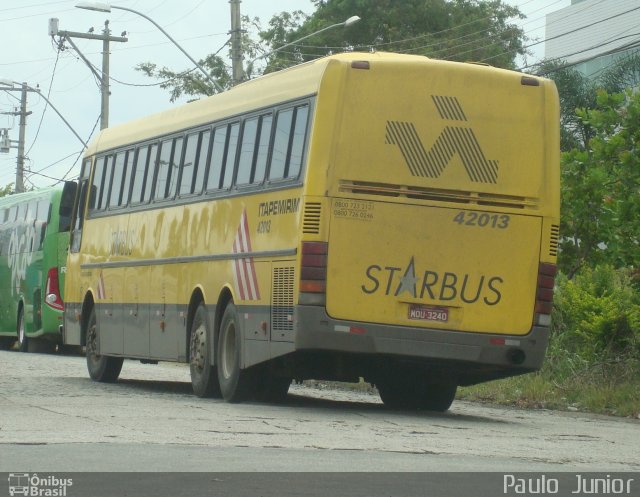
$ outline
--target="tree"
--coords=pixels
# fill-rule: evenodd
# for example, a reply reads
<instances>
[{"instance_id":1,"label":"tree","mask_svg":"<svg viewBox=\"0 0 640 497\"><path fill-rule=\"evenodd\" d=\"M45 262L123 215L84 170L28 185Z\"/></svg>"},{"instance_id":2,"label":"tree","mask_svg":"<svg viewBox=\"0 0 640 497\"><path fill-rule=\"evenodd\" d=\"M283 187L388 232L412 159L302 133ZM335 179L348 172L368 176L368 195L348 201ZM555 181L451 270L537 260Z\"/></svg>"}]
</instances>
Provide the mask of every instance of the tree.
<instances>
[{"instance_id":1,"label":"tree","mask_svg":"<svg viewBox=\"0 0 640 497\"><path fill-rule=\"evenodd\" d=\"M483 1L479 0L313 0L315 11L309 16L301 11L283 12L273 17L263 31L258 19L243 18L245 60L249 61L246 70L247 77L266 72L270 72L336 52L377 50L415 54L450 60L486 62L499 67L514 68L516 56L526 54L524 31L510 20L524 17L519 10L498 0ZM163 80L160 86L171 91L171 101L183 95L195 96L212 94L214 89L195 72L180 73L146 62L136 67L150 77ZM200 64L214 76L223 88L229 88L231 79L223 60L216 54L211 54ZM363 19L346 29L337 28L324 31L282 50L278 48L335 24L341 23L353 15L358 15ZM257 30L257 40L252 39L247 32Z\"/></svg>"},{"instance_id":2,"label":"tree","mask_svg":"<svg viewBox=\"0 0 640 497\"><path fill-rule=\"evenodd\" d=\"M0 198L11 194L13 191L13 183L10 183L4 187L0 187Z\"/></svg>"},{"instance_id":3,"label":"tree","mask_svg":"<svg viewBox=\"0 0 640 497\"><path fill-rule=\"evenodd\" d=\"M563 271L571 277L583 265L595 266L605 262L615 267L629 267L637 269L640 265L640 157L637 152L640 145L640 93L628 91L624 93L610 94L601 89L597 94L597 106L593 109L582 109L577 112L582 122L593 129L595 135L588 141L585 150L576 148L562 155L562 199L561 230L564 239L561 244L560 265Z\"/></svg>"},{"instance_id":4,"label":"tree","mask_svg":"<svg viewBox=\"0 0 640 497\"><path fill-rule=\"evenodd\" d=\"M316 11L297 27L284 32L280 29L270 29L260 33L261 38L272 50L334 24L343 22L352 15L359 15L363 20L347 29L333 29L318 34L289 50L278 52L270 59L267 70L293 64L323 56L330 52L358 50L376 50L409 53L456 61L486 61L498 67L513 68L516 55L525 55L524 32L509 20L524 17L517 8L505 4L500 0L485 1L465 0L314 0ZM272 18L271 25L279 28L280 24Z\"/></svg>"}]
</instances>

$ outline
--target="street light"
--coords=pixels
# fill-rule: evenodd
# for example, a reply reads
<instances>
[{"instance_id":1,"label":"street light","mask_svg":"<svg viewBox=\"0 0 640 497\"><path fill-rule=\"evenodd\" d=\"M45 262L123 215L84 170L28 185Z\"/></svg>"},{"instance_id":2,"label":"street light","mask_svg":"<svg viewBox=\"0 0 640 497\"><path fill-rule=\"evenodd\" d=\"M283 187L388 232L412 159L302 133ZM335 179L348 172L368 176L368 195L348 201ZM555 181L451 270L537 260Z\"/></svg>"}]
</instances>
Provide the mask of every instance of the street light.
<instances>
[{"instance_id":1,"label":"street light","mask_svg":"<svg viewBox=\"0 0 640 497\"><path fill-rule=\"evenodd\" d=\"M220 92L225 91L209 74L205 69L188 54L182 46L175 40L158 24L152 19L141 12L130 8L95 2L81 2L74 7L82 9L101 12L110 13L112 9L123 10L136 14L146 19L159 29L181 52L203 73L208 81Z\"/></svg>"},{"instance_id":2,"label":"street light","mask_svg":"<svg viewBox=\"0 0 640 497\"><path fill-rule=\"evenodd\" d=\"M252 65L256 61L260 59L265 58L283 49L288 47L299 43L299 42L318 34L331 29L342 26L346 28L356 23L362 19L359 16L355 15L350 17L346 20L340 23L333 24L312 33L296 40L288 43L277 48L265 54L259 56L251 60L247 65L248 66Z\"/></svg>"}]
</instances>

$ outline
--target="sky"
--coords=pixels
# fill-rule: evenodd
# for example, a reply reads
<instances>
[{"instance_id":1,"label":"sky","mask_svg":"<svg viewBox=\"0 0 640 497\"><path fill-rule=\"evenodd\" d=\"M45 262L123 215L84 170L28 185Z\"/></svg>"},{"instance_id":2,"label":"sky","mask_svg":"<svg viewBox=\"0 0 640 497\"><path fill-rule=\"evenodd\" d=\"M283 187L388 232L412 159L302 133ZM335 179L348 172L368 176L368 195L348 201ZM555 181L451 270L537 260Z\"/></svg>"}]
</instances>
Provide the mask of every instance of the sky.
<instances>
[{"instance_id":1,"label":"sky","mask_svg":"<svg viewBox=\"0 0 640 497\"><path fill-rule=\"evenodd\" d=\"M109 124L113 125L167 109L185 102L186 97L171 104L168 91L149 85L155 82L134 69L137 64L151 61L178 71L191 69L192 65L188 58L145 18L123 10L114 10L109 14L74 8L80 0L1 0L0 12L0 81L26 82L31 88L38 88L86 143L99 132L100 96L99 85L86 64L70 49L59 52L48 32L49 18L58 18L59 30L101 33L107 19L113 36L119 36L126 30L127 43L111 42L110 70L111 84ZM25 132L25 185L39 188L53 185L60 179L77 179L83 145L40 94L29 92L27 102L28 117ZM229 39L230 7L227 0L118 0L113 4L140 11L160 25L197 61L220 49ZM545 15L571 5L571 0L504 0L507 4L516 5L527 17L523 20L514 20L534 43L544 39ZM241 14L260 18L264 27L272 15L283 11L302 10L310 14L314 9L311 0L241 0ZM17 141L19 134L19 118L5 113L13 113L19 106L20 91L0 91L0 129L8 127L10 139ZM9 153L0 153L0 188L15 181L17 149L12 148ZM95 67L102 67L102 41L73 38L76 45ZM543 58L544 42L531 47L533 55L520 62L523 66ZM228 56L226 47L219 54ZM362 18L367 13L353 12Z\"/></svg>"}]
</instances>

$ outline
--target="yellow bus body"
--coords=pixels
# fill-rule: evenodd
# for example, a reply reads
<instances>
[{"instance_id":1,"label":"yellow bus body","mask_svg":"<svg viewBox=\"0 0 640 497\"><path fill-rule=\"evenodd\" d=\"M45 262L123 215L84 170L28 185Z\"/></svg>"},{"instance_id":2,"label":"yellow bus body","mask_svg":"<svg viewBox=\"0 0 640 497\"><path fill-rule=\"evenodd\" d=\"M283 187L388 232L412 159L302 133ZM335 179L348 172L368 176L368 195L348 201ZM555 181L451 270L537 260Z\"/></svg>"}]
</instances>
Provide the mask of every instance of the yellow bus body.
<instances>
[{"instance_id":1,"label":"yellow bus body","mask_svg":"<svg viewBox=\"0 0 640 497\"><path fill-rule=\"evenodd\" d=\"M198 304L206 304L212 336L206 345L213 366L224 309L233 301L241 334L241 370L272 363L289 378L354 379L361 375L380 386L391 364L410 362L427 378L450 376L460 385L536 370L541 365L547 341L550 299L557 249L559 217L559 114L556 87L548 80L480 65L445 62L413 56L357 53L332 56L247 82L225 93L106 130L88 147L84 176L90 186L98 158L160 139L234 120L246 126L248 117L275 109L298 104L308 112L301 174L287 181L266 181L248 188L234 184L225 189L170 198L92 212L85 199L78 205L66 280L65 342L85 344L90 310L95 309L101 355L156 360L189 361L193 317Z\"/></svg>"}]
</instances>

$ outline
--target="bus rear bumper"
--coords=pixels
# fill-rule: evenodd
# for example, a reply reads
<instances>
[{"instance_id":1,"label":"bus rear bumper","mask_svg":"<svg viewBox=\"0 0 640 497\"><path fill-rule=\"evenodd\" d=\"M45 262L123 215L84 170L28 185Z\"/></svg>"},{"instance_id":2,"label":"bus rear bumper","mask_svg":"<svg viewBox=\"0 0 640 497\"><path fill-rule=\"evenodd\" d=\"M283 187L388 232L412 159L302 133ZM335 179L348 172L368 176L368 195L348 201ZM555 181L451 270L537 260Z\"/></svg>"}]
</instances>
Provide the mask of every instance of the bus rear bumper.
<instances>
[{"instance_id":1,"label":"bus rear bumper","mask_svg":"<svg viewBox=\"0 0 640 497\"><path fill-rule=\"evenodd\" d=\"M460 385L469 384L538 370L542 365L548 342L549 328L541 326L533 326L528 334L522 336L471 332L461 332L422 328L384 325L332 319L323 307L299 306L295 309L294 323L296 323L295 346L296 351L327 351L369 355L417 362L431 368L456 372Z\"/></svg>"}]
</instances>

